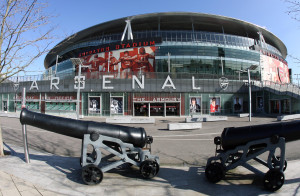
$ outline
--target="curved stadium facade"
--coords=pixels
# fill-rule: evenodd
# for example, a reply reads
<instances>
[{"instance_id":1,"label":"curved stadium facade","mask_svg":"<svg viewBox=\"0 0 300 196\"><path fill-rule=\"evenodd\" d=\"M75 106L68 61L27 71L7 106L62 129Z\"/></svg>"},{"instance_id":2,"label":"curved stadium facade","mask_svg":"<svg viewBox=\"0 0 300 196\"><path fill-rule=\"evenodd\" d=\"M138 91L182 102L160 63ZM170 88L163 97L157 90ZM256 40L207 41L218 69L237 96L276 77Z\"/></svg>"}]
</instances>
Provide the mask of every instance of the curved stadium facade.
<instances>
[{"instance_id":1,"label":"curved stadium facade","mask_svg":"<svg viewBox=\"0 0 300 196\"><path fill-rule=\"evenodd\" d=\"M250 77L252 86L252 112L257 113L269 113L273 114L288 113L297 113L298 104L294 95L276 91L276 86L285 87L290 85L290 73L286 60L287 50L283 42L273 34L264 28L247 22L227 17L207 14L180 12L169 12L138 15L118 19L99 24L81 31L67 38L55 46L47 55L44 63L46 70L43 76L19 82L19 88L12 93L4 85L2 89L2 110L6 103L7 110L19 110L21 106L20 99L20 90L22 86L27 86L27 104L30 109L39 111L43 113L76 113L77 92L80 96L80 114L84 116L97 115L101 116L118 115L143 116L186 116L194 114L209 114L213 115L243 113L249 112L249 94L248 77ZM12 79L15 84L17 79Z\"/></svg>"}]
</instances>

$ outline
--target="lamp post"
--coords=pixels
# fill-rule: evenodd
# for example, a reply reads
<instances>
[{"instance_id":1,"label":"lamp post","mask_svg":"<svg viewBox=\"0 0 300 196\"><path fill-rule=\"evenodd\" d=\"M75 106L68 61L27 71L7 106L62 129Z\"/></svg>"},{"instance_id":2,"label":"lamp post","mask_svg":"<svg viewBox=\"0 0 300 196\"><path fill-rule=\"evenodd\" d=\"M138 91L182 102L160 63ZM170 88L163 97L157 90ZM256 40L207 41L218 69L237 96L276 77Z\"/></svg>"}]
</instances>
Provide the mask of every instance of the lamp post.
<instances>
[{"instance_id":1,"label":"lamp post","mask_svg":"<svg viewBox=\"0 0 300 196\"><path fill-rule=\"evenodd\" d=\"M81 81L80 76L81 78L81 68L84 67L90 67L88 66L83 66L80 58L72 58L70 59L72 63L74 66L78 65L78 74L77 78L78 82L77 91L77 96L76 107L76 111L77 119L79 119L80 102L80 91L81 87L80 85Z\"/></svg>"},{"instance_id":2,"label":"lamp post","mask_svg":"<svg viewBox=\"0 0 300 196\"><path fill-rule=\"evenodd\" d=\"M63 57L59 55L57 55L56 58L55 72L55 77L57 73L57 71L58 59Z\"/></svg>"},{"instance_id":3,"label":"lamp post","mask_svg":"<svg viewBox=\"0 0 300 196\"><path fill-rule=\"evenodd\" d=\"M222 55L220 58L221 66L222 71L221 69L222 73L222 77L224 74L224 70L223 66Z\"/></svg>"},{"instance_id":4,"label":"lamp post","mask_svg":"<svg viewBox=\"0 0 300 196\"><path fill-rule=\"evenodd\" d=\"M168 64L168 73L170 73L170 58L171 54L168 52L167 56L168 54L168 62L167 60Z\"/></svg>"},{"instance_id":5,"label":"lamp post","mask_svg":"<svg viewBox=\"0 0 300 196\"><path fill-rule=\"evenodd\" d=\"M251 120L252 109L251 96L251 81L250 74L250 70L254 70L259 66L255 65L251 65L251 66L247 68L244 70L240 70L240 72L247 72L248 76L248 80L249 92L249 123Z\"/></svg>"},{"instance_id":6,"label":"lamp post","mask_svg":"<svg viewBox=\"0 0 300 196\"><path fill-rule=\"evenodd\" d=\"M251 120L252 109L251 106L252 108L251 100L252 102L251 97L251 82L250 73L250 69L248 68L247 70L248 74L248 78L249 92L249 123Z\"/></svg>"}]
</instances>

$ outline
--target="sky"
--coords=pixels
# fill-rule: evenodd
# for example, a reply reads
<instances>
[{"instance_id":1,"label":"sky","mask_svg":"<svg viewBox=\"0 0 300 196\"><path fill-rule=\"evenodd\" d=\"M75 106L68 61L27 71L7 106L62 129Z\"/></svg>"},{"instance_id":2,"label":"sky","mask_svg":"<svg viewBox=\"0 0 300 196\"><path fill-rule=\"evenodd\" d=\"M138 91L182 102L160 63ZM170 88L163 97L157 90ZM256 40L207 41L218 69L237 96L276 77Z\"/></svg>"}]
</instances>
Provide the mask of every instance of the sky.
<instances>
[{"instance_id":1,"label":"sky","mask_svg":"<svg viewBox=\"0 0 300 196\"><path fill-rule=\"evenodd\" d=\"M56 27L54 34L56 38L51 46L51 48L67 37L79 31L98 24L123 17L148 13L177 11L188 12L197 12L225 16L241 20L258 25L265 28L279 38L287 46L288 54L300 59L300 21L293 20L291 16L287 14L289 4L283 0L197 0L154 0L148 1L138 0L129 0L125 1L117 0L88 0L84 1L74 0L51 0L48 7L45 11L55 16L51 21L51 25ZM300 63L289 57L286 58L290 69L291 67L293 71L293 75L300 73ZM44 55L26 70L44 70Z\"/></svg>"}]
</instances>

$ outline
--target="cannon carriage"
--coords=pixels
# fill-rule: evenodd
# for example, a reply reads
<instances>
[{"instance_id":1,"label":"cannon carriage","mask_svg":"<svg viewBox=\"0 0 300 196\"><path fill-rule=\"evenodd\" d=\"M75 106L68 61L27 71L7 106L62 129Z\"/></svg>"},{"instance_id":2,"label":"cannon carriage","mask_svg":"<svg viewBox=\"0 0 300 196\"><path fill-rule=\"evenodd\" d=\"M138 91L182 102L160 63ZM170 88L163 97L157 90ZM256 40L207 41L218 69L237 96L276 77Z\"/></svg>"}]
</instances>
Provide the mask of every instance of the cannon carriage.
<instances>
[{"instance_id":1,"label":"cannon carriage","mask_svg":"<svg viewBox=\"0 0 300 196\"><path fill-rule=\"evenodd\" d=\"M20 114L20 120L21 124L29 125L60 134L80 139L82 139L82 148L80 162L82 169L82 178L85 183L89 185L99 184L103 178L103 173L127 163L138 167L143 178L152 178L157 175L159 168L159 157L151 154L151 143L153 142L153 138L147 135L144 129L110 124L90 121L83 121L60 117L43 114L30 111L24 108ZM111 157L116 157L114 160L104 163L103 151L109 152Z\"/></svg>"},{"instance_id":2,"label":"cannon carriage","mask_svg":"<svg viewBox=\"0 0 300 196\"><path fill-rule=\"evenodd\" d=\"M266 189L270 191L275 191L279 189L283 186L285 179L284 172L287 167L287 162L285 159L285 148L286 142L288 142L300 139L300 133L299 129L300 125L300 121L292 121L294 122L279 123L240 127L229 127L224 129L220 137L215 137L214 142L216 149L215 156L208 159L207 162L205 172L206 177L211 183L216 183L224 178L226 172L239 166L242 166L256 174L263 175L263 182ZM267 173L264 173L248 163L251 159L266 167L269 169ZM258 157L264 154L267 155L265 159L260 157Z\"/></svg>"}]
</instances>

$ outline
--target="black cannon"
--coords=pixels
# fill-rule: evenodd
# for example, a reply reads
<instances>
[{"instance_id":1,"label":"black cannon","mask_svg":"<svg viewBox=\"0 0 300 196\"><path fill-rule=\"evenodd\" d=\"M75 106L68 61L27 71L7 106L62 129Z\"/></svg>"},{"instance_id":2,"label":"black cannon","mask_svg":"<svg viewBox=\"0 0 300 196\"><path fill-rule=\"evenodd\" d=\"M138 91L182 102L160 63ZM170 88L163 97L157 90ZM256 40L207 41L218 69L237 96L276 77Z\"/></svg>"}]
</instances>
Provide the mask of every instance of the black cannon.
<instances>
[{"instance_id":1,"label":"black cannon","mask_svg":"<svg viewBox=\"0 0 300 196\"><path fill-rule=\"evenodd\" d=\"M215 183L223 179L226 171L236 168L238 166L242 166L255 173L264 174L264 187L268 190L275 191L281 188L284 183L285 178L283 173L287 167L287 163L285 159L285 143L288 142L300 139L300 121L294 121L292 122L279 123L239 127L229 127L224 129L220 137L215 137L214 142L216 145L216 152L215 156L208 159L205 171L205 175L209 181ZM247 162L252 159L265 166L270 170L265 174L252 166ZM268 153L267 160L257 157L265 153Z\"/></svg>"},{"instance_id":2,"label":"black cannon","mask_svg":"<svg viewBox=\"0 0 300 196\"><path fill-rule=\"evenodd\" d=\"M20 115L20 120L21 124L26 124L60 134L76 138L82 139L82 150L80 163L83 168L82 171L82 178L85 183L91 185L100 183L103 178L103 173L119 166L125 163L127 163L138 166L143 177L146 178L152 178L159 172L159 157L151 155L151 143L153 142L153 138L147 135L144 128L137 128L90 121L83 121L49 115L33 112L23 108ZM119 160L109 162L109 164L101 164L102 156L104 150L110 153L110 154L119 158Z\"/></svg>"}]
</instances>

